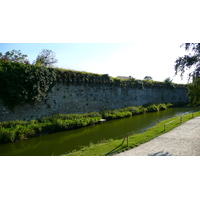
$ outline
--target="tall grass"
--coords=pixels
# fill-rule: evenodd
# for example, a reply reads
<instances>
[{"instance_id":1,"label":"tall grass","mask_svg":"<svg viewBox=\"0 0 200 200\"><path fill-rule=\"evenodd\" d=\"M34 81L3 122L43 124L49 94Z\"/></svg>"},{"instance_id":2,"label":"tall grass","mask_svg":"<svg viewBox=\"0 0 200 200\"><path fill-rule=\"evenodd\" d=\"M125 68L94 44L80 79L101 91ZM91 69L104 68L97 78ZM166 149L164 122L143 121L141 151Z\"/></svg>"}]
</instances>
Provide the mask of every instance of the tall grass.
<instances>
[{"instance_id":1,"label":"tall grass","mask_svg":"<svg viewBox=\"0 0 200 200\"><path fill-rule=\"evenodd\" d=\"M55 132L68 130L82 127L94 124L98 122L102 117L100 113L98 113L92 112L94 113L80 114L59 114L51 116L46 116L41 118L37 120L25 121L14 121L4 122L0 123L0 143L4 143L11 142L18 140L22 140L31 137L48 133L52 133Z\"/></svg>"},{"instance_id":2,"label":"tall grass","mask_svg":"<svg viewBox=\"0 0 200 200\"><path fill-rule=\"evenodd\" d=\"M153 104L146 107L140 106L135 106L118 109L112 110L108 110L100 112L94 112L82 114L57 114L50 116L44 116L37 120L25 121L19 121L19 120L0 123L0 143L4 143L11 142L24 139L35 136L62 131L73 129L95 124L102 118L109 120L127 117L130 116L147 112L153 112L165 109L172 104L165 105L167 104Z\"/></svg>"}]
</instances>

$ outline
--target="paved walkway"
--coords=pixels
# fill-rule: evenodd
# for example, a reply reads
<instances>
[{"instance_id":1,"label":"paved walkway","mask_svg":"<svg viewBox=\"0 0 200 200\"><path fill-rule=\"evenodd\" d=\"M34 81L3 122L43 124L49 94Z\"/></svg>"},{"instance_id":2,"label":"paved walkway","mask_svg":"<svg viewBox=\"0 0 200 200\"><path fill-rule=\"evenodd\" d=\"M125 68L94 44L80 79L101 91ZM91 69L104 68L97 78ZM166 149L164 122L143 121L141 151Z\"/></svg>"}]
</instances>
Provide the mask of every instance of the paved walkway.
<instances>
[{"instance_id":1,"label":"paved walkway","mask_svg":"<svg viewBox=\"0 0 200 200\"><path fill-rule=\"evenodd\" d=\"M116 156L200 156L200 117L196 117L196 118L190 120L168 132L160 136L155 138L150 141L132 149L115 155Z\"/></svg>"}]
</instances>

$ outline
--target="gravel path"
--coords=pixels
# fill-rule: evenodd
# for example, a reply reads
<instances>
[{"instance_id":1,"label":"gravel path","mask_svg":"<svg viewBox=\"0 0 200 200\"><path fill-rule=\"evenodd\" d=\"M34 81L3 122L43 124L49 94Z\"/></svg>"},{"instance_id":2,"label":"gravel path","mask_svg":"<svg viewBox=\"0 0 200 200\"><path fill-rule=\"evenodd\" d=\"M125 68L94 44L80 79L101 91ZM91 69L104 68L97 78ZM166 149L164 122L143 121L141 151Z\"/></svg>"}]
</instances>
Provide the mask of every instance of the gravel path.
<instances>
[{"instance_id":1,"label":"gravel path","mask_svg":"<svg viewBox=\"0 0 200 200\"><path fill-rule=\"evenodd\" d=\"M168 132L160 136L155 138L150 141L132 149L115 155L116 156L200 156L200 117L197 117L191 120L190 120Z\"/></svg>"}]
</instances>

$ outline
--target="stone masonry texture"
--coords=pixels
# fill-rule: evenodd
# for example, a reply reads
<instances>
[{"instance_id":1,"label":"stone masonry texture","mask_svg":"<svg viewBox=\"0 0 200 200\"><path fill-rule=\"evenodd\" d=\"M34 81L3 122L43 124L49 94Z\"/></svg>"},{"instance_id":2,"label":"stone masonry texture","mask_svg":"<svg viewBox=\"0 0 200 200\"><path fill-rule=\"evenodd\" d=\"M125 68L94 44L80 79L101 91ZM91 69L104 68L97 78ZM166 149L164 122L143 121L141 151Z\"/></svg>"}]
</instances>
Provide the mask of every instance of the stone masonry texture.
<instances>
[{"instance_id":1,"label":"stone masonry texture","mask_svg":"<svg viewBox=\"0 0 200 200\"><path fill-rule=\"evenodd\" d=\"M72 83L70 84L56 83L52 89L42 101L31 104L26 104L17 106L12 110L5 106L4 106L2 101L0 99L0 122L6 121L19 120L28 120L37 119L41 117L55 114L60 113L85 113L105 110L122 108L130 106L134 106L143 105L150 103L173 103L182 102L186 103L188 100L187 93L187 89L184 87L179 87L173 88L161 86L159 87L154 86L141 88L125 86L126 87L100 83L98 84L78 84Z\"/></svg>"}]
</instances>

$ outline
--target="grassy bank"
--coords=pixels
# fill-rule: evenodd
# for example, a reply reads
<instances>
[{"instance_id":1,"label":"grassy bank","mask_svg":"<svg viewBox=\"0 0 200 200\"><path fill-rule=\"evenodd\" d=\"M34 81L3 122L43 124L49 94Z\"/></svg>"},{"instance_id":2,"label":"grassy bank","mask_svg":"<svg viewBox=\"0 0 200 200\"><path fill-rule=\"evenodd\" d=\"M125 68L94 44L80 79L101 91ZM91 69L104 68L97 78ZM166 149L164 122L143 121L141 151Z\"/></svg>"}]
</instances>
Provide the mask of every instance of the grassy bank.
<instances>
[{"instance_id":1,"label":"grassy bank","mask_svg":"<svg viewBox=\"0 0 200 200\"><path fill-rule=\"evenodd\" d=\"M37 120L25 121L14 121L4 122L0 123L0 144L22 140L32 137L56 132L69 130L95 124L102 118L108 120L116 119L131 116L137 114L141 114L147 112L154 112L165 109L173 105L171 104L150 104L152 105L125 107L127 108L112 110L108 110L100 112L95 112L83 114L58 114L50 116L43 117Z\"/></svg>"},{"instance_id":2,"label":"grassy bank","mask_svg":"<svg viewBox=\"0 0 200 200\"><path fill-rule=\"evenodd\" d=\"M156 112L160 110L164 110L174 105L171 104L169 103L167 104L150 104L143 106L136 106L128 107L120 109L110 110L103 111L101 112L102 118L107 119L105 120L110 120L115 119L122 118L138 114L142 114L148 112Z\"/></svg>"},{"instance_id":3,"label":"grassy bank","mask_svg":"<svg viewBox=\"0 0 200 200\"><path fill-rule=\"evenodd\" d=\"M191 113L183 115L180 119L180 117L176 117L165 120L159 123L153 127L144 132L140 134L133 134L129 135L128 140L128 147L127 144L127 140L124 141L124 143L123 143L123 139L115 140L111 139L103 143L95 144L91 144L87 147L83 147L81 150L72 152L73 153L65 154L63 155L70 156L109 156L135 147L138 146L143 143L147 142L156 137L169 131L194 117L200 116L200 112L198 112L191 114Z\"/></svg>"},{"instance_id":4,"label":"grassy bank","mask_svg":"<svg viewBox=\"0 0 200 200\"><path fill-rule=\"evenodd\" d=\"M102 118L100 113L94 112L93 113L81 114L57 114L52 116L42 117L42 118L38 120L24 121L16 121L4 122L0 123L0 143L4 143L13 142L19 140L28 139L26 138L47 134L62 131L69 130L94 124L96 123Z\"/></svg>"}]
</instances>

